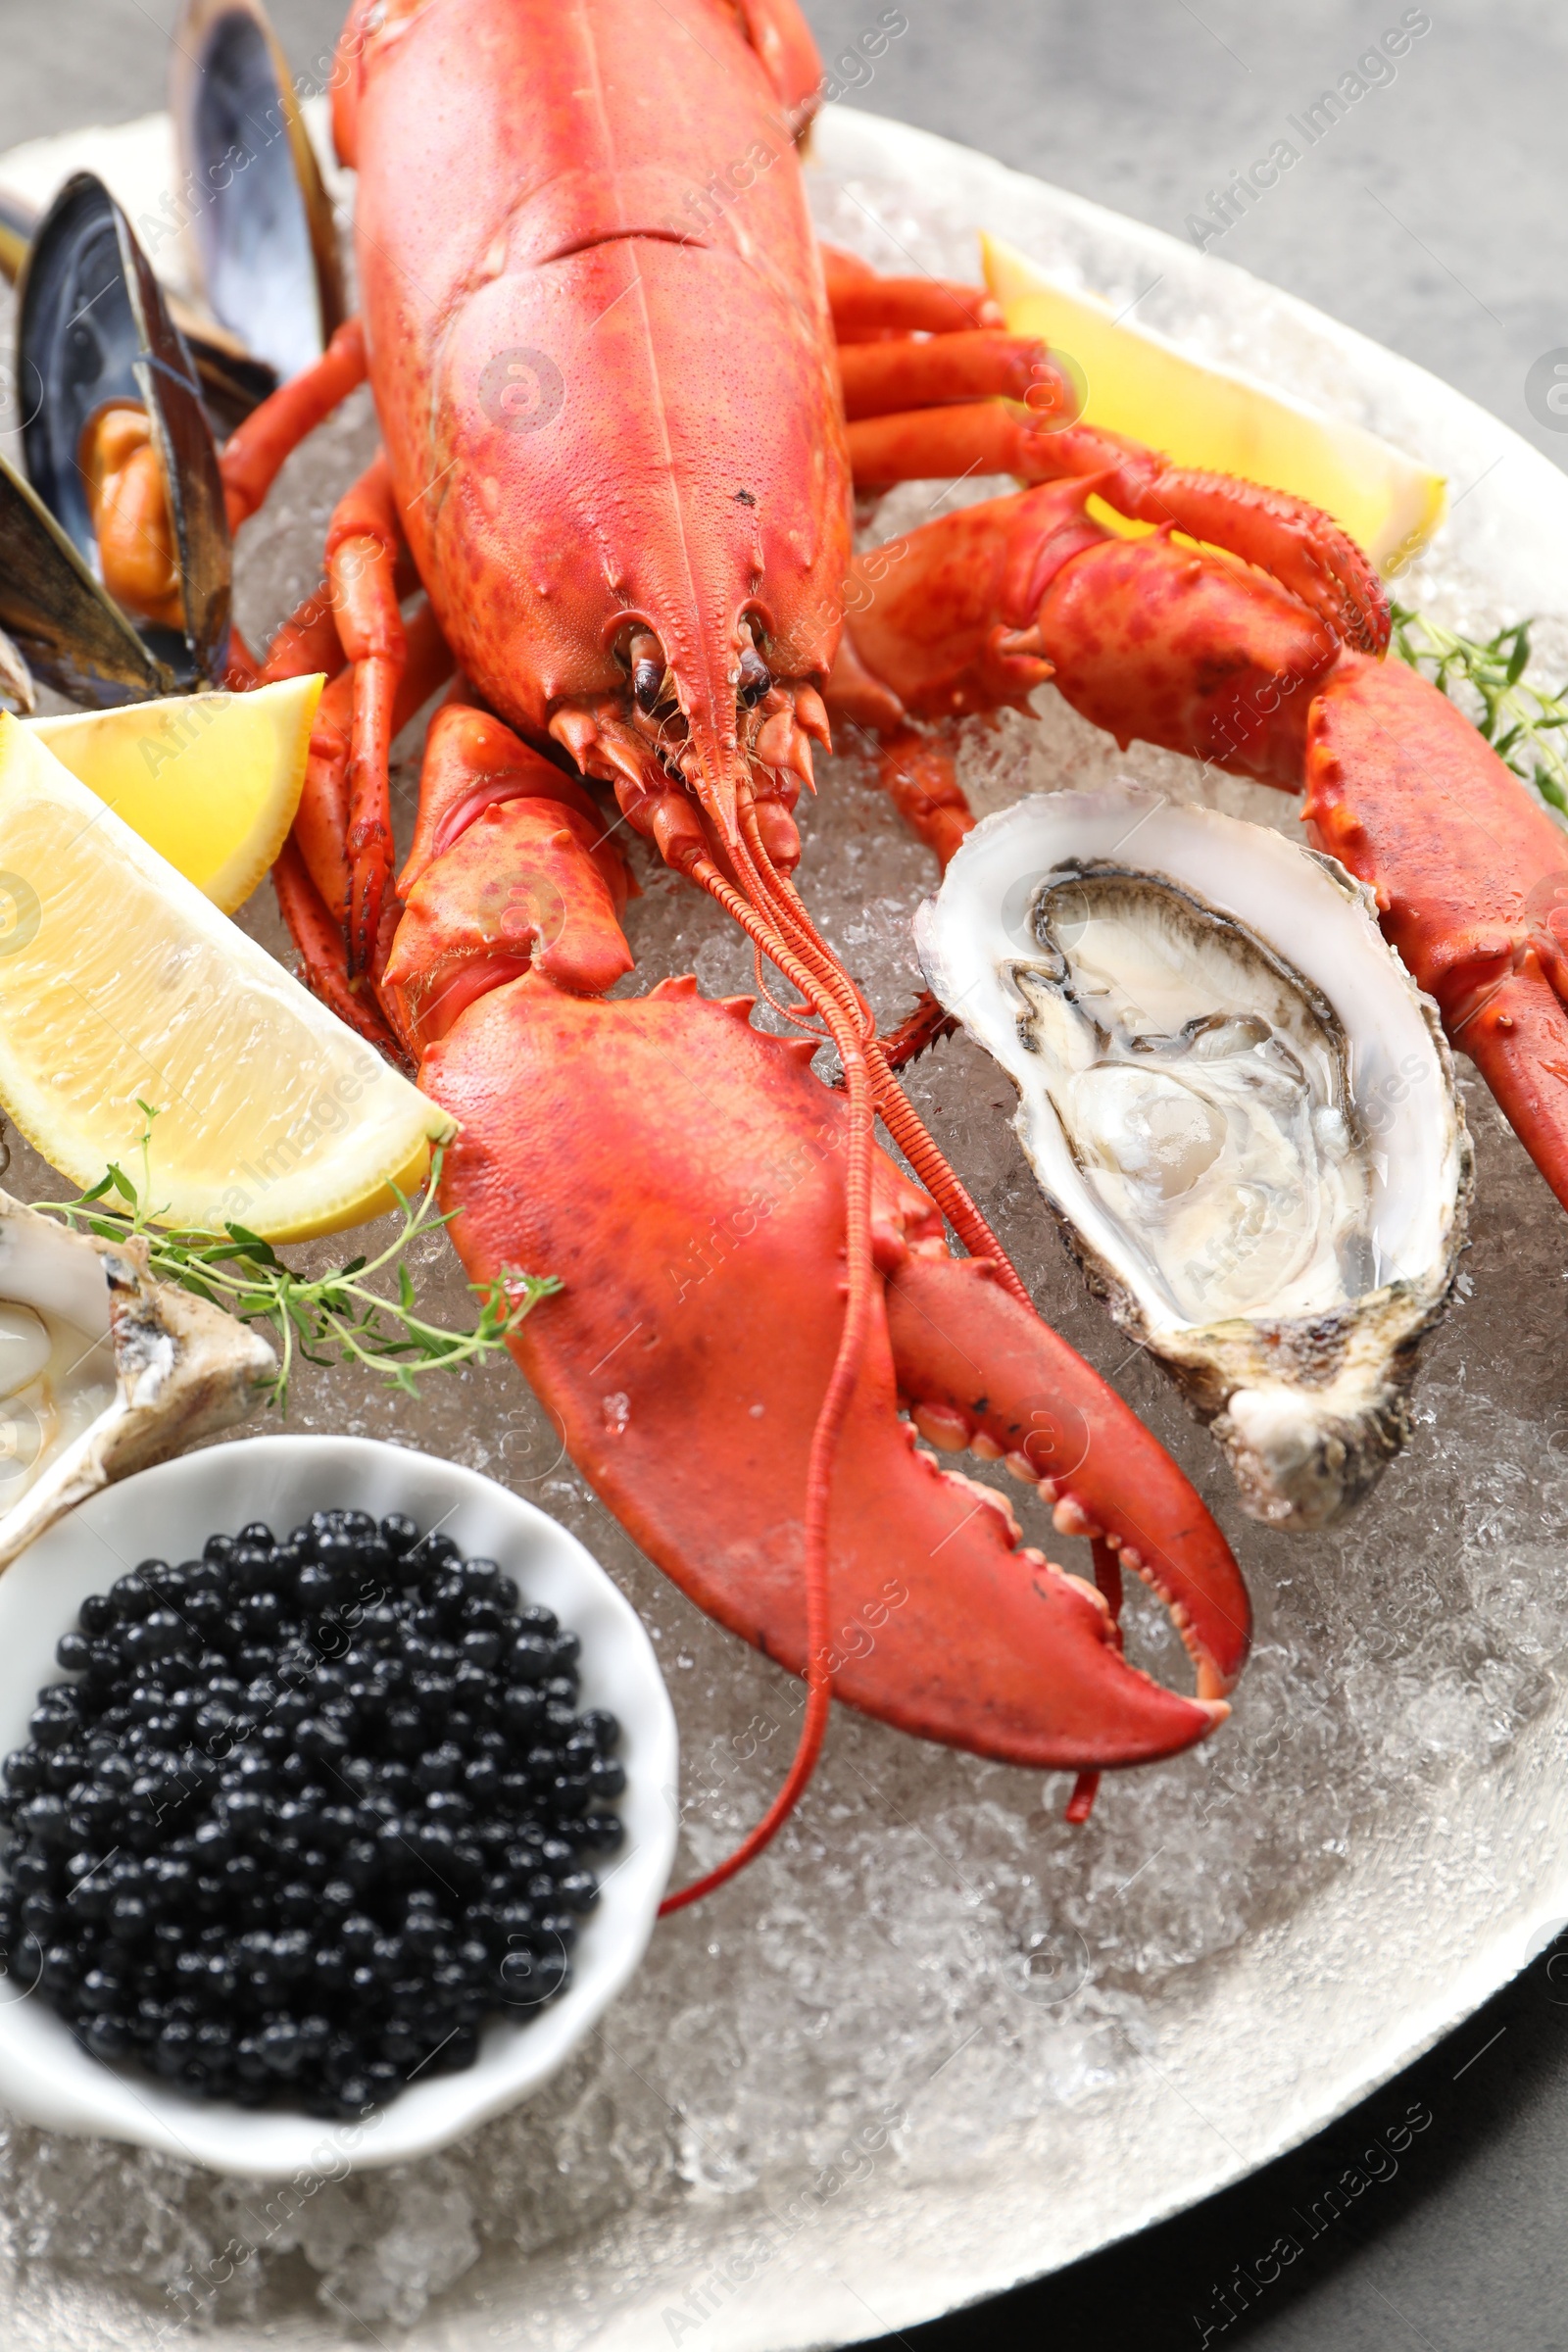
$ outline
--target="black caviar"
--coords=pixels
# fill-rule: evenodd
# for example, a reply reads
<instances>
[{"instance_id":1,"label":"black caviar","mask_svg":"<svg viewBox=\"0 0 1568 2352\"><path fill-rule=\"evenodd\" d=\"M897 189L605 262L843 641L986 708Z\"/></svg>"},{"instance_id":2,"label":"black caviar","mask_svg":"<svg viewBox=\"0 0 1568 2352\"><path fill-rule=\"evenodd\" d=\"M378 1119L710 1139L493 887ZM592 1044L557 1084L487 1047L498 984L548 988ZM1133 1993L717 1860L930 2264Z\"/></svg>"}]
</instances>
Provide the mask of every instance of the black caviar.
<instances>
[{"instance_id":1,"label":"black caviar","mask_svg":"<svg viewBox=\"0 0 1568 2352\"><path fill-rule=\"evenodd\" d=\"M27 1743L4 1762L0 1967L46 1998L98 2057L133 2057L193 2091L257 2107L280 2100L328 2117L361 2116L422 2073L471 2065L485 2015L535 2010L567 1984L578 1921L599 1892L583 1855L614 1848L623 1832L611 1803L625 1786L612 1715L576 1712L578 1640L546 1609L521 1604L514 1581L407 1518L329 1509L280 1541L262 1523L207 1540L203 1557L174 1567L152 1559L85 1602L56 1655L73 1680L40 1690Z\"/></svg>"}]
</instances>

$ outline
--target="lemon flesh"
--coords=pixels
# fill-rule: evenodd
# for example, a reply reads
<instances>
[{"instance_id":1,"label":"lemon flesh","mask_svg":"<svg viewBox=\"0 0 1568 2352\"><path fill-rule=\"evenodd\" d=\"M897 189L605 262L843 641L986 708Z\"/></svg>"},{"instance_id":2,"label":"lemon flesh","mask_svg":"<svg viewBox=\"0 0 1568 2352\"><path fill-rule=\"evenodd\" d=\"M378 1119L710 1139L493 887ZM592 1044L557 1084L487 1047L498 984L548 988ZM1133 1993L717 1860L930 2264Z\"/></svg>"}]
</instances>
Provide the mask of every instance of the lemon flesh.
<instances>
[{"instance_id":1,"label":"lemon flesh","mask_svg":"<svg viewBox=\"0 0 1568 2352\"><path fill-rule=\"evenodd\" d=\"M408 1193L425 1176L431 1143L454 1132L451 1120L334 1016L59 762L34 731L0 715L0 1105L45 1159L85 1189L115 1160L139 1182L143 1102L156 1107L151 1150L151 1205L162 1224L218 1228L233 1220L272 1240L300 1240L361 1222L395 1204L391 1183Z\"/></svg>"},{"instance_id":2,"label":"lemon flesh","mask_svg":"<svg viewBox=\"0 0 1568 2352\"><path fill-rule=\"evenodd\" d=\"M304 781L312 725L325 679L319 675L270 684L246 693L215 693L148 702L102 711L24 721L65 766L224 912L232 912L248 898L275 859L294 820Z\"/></svg>"},{"instance_id":3,"label":"lemon flesh","mask_svg":"<svg viewBox=\"0 0 1568 2352\"><path fill-rule=\"evenodd\" d=\"M1400 571L1428 540L1446 512L1446 481L1365 429L1321 414L1233 370L1199 361L1152 330L1116 320L1102 301L1059 286L1011 246L988 236L982 238L986 284L1003 307L1008 331L1042 337L1078 369L1083 420L1144 442L1185 466L1226 472L1299 496L1332 515L1385 574Z\"/></svg>"}]
</instances>

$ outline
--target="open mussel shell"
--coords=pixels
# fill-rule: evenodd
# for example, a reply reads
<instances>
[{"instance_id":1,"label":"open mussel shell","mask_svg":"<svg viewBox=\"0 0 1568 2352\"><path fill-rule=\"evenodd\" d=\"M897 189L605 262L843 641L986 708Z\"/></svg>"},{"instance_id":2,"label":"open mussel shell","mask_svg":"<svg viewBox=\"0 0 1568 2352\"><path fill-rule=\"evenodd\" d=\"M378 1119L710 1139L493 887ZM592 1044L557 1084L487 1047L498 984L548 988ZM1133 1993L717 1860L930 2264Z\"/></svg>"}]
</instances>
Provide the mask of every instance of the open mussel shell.
<instances>
[{"instance_id":1,"label":"open mussel shell","mask_svg":"<svg viewBox=\"0 0 1568 2352\"><path fill-rule=\"evenodd\" d=\"M198 324L186 307L169 296L169 313L182 335L199 378L204 404L216 429L226 437L276 389L280 378L273 367L250 354L236 336L209 321Z\"/></svg>"},{"instance_id":2,"label":"open mussel shell","mask_svg":"<svg viewBox=\"0 0 1568 2352\"><path fill-rule=\"evenodd\" d=\"M290 77L261 0L187 0L171 51L171 109L182 171L196 208L188 229L204 296L214 318L285 380L316 360L346 316L335 221Z\"/></svg>"},{"instance_id":3,"label":"open mussel shell","mask_svg":"<svg viewBox=\"0 0 1568 2352\"><path fill-rule=\"evenodd\" d=\"M1018 1086L1017 1133L1073 1255L1117 1319L1166 1369L1223 1447L1248 1512L1282 1529L1326 1526L1367 1493L1411 1433L1407 1399L1421 1341L1447 1304L1464 1240L1473 1157L1439 1016L1381 935L1370 894L1336 862L1264 827L1123 787L1034 796L979 824L916 918L916 943L931 989Z\"/></svg>"},{"instance_id":4,"label":"open mussel shell","mask_svg":"<svg viewBox=\"0 0 1568 2352\"><path fill-rule=\"evenodd\" d=\"M79 576L72 582L13 573L10 589L52 613L55 643L58 659L34 659L26 630L0 614L40 674L75 699L105 700L92 689L95 677L121 690L106 699L187 690L219 680L225 666L230 621L231 547L216 445L188 351L170 315L154 273L121 208L94 174L78 173L66 183L38 226L22 278L18 348L23 448L31 487L72 547L105 610L89 624ZM184 630L125 618L101 587L95 532L79 459L83 430L106 403L136 402L148 416L171 503L186 621ZM141 639L146 661L105 661L122 629ZM64 606L74 613L78 633L75 646L59 638ZM25 540L26 521L9 498L16 536Z\"/></svg>"},{"instance_id":5,"label":"open mussel shell","mask_svg":"<svg viewBox=\"0 0 1568 2352\"><path fill-rule=\"evenodd\" d=\"M29 485L0 454L0 625L30 673L77 705L99 708L170 695L179 690L175 676L108 595L80 554ZM9 700L30 708L29 693L12 689Z\"/></svg>"},{"instance_id":6,"label":"open mussel shell","mask_svg":"<svg viewBox=\"0 0 1568 2352\"><path fill-rule=\"evenodd\" d=\"M279 378L272 367L249 353L237 337L212 321L198 318L188 306L166 292L169 314L182 335L196 368L208 412L220 433L229 433L276 389ZM0 277L15 284L21 277L41 218L37 209L0 188Z\"/></svg>"}]
</instances>

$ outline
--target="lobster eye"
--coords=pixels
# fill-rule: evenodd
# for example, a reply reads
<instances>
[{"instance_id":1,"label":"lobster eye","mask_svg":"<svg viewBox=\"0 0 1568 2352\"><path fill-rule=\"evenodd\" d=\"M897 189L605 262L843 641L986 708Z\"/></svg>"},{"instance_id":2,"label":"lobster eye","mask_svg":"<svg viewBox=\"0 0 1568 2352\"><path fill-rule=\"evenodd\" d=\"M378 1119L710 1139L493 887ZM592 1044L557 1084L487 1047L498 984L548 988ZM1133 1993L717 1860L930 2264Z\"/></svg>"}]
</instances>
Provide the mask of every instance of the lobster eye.
<instances>
[{"instance_id":1,"label":"lobster eye","mask_svg":"<svg viewBox=\"0 0 1568 2352\"><path fill-rule=\"evenodd\" d=\"M657 635L646 627L638 626L632 632L619 658L628 662L631 670L633 695L639 709L646 714L653 714L668 698L666 687L666 665L663 649Z\"/></svg>"},{"instance_id":2,"label":"lobster eye","mask_svg":"<svg viewBox=\"0 0 1568 2352\"><path fill-rule=\"evenodd\" d=\"M772 684L771 674L765 662L753 646L747 646L741 654L739 667L738 699L743 706L751 709L765 696Z\"/></svg>"}]
</instances>

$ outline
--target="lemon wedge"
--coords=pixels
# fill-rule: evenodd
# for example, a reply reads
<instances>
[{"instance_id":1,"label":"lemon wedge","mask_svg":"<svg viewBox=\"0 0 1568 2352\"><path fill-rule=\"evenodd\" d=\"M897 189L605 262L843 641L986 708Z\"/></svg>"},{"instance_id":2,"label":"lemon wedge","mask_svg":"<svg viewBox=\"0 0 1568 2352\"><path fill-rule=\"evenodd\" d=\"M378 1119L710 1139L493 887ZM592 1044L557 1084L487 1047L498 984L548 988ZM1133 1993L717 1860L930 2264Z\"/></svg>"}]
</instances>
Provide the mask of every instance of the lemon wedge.
<instances>
[{"instance_id":1,"label":"lemon wedge","mask_svg":"<svg viewBox=\"0 0 1568 2352\"><path fill-rule=\"evenodd\" d=\"M226 914L242 905L274 861L294 820L305 776L311 730L325 678L314 676L268 685L248 693L215 693L148 702L103 711L39 718L24 722L63 764Z\"/></svg>"},{"instance_id":2,"label":"lemon wedge","mask_svg":"<svg viewBox=\"0 0 1568 2352\"><path fill-rule=\"evenodd\" d=\"M1027 258L1000 240L982 236L986 284L1003 307L1009 331L1041 336L1075 367L1084 402L1083 420L1145 442L1183 466L1228 472L1303 497L1332 515L1387 574L1402 570L1435 531L1446 510L1446 481L1362 427L1324 415L1225 368L1199 361L1152 330L1117 320L1098 298L1059 286Z\"/></svg>"},{"instance_id":3,"label":"lemon wedge","mask_svg":"<svg viewBox=\"0 0 1568 2352\"><path fill-rule=\"evenodd\" d=\"M454 1123L223 915L94 793L69 773L34 731L0 715L0 1105L46 1159L81 1187L94 1185L112 1160L138 1176L144 1102L157 1108L151 1143L151 1200L160 1223L212 1228L234 1220L271 1240L301 1240L358 1223L394 1205L390 1183L412 1192L425 1176L431 1143L452 1133Z\"/></svg>"}]
</instances>

